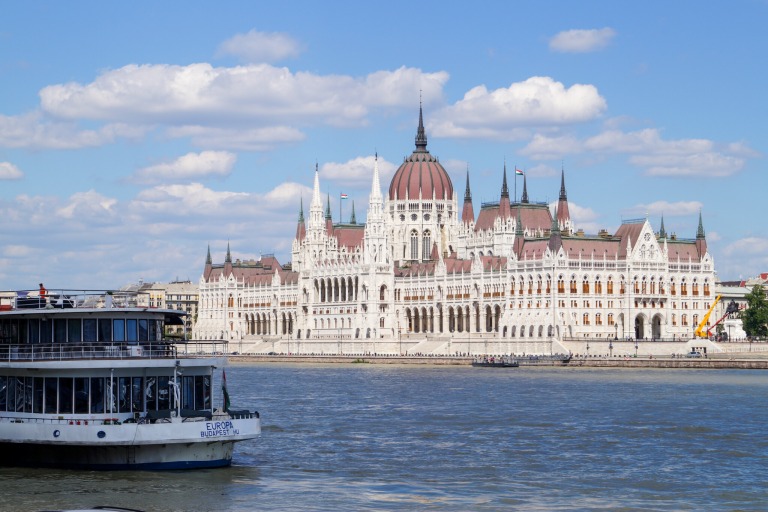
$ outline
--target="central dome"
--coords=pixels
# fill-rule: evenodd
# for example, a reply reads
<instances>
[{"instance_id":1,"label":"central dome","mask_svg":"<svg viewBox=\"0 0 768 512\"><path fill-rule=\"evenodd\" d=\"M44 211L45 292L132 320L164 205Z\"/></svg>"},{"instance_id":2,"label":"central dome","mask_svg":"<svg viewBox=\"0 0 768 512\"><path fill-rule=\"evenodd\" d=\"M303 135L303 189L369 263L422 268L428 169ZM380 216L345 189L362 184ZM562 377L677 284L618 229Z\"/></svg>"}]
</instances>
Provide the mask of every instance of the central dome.
<instances>
[{"instance_id":1,"label":"central dome","mask_svg":"<svg viewBox=\"0 0 768 512\"><path fill-rule=\"evenodd\" d=\"M435 199L444 200L449 200L453 198L453 188L451 180L446 171L436 158L431 155L427 149L427 139L424 130L422 112L420 107L419 124L415 141L417 147L398 169L392 179L389 190L389 200L420 199L432 199L434 194Z\"/></svg>"}]
</instances>

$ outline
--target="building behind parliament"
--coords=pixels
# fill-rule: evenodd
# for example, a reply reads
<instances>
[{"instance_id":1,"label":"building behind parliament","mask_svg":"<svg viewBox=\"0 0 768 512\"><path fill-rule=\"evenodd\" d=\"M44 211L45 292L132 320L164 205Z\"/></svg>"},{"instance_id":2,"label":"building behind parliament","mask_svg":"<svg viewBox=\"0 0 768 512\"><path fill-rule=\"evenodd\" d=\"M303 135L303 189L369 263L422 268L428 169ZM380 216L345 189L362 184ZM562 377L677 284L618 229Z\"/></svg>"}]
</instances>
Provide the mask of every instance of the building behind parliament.
<instances>
[{"instance_id":1,"label":"building behind parliament","mask_svg":"<svg viewBox=\"0 0 768 512\"><path fill-rule=\"evenodd\" d=\"M570 339L674 340L689 339L714 300L715 268L707 246L701 215L695 239L683 240L666 234L662 220L656 232L647 219L625 220L614 234L585 235L571 220L563 170L558 201L553 214L548 204L529 200L526 180L520 200L511 201L504 167L498 202L483 203L475 216L468 173L462 202L447 171L429 151L420 108L414 151L403 160L383 196L376 162L373 173L365 225L356 223L353 215L348 224L332 222L329 197L324 206L317 167L308 217L301 207L289 265L282 265L272 256L262 256L259 261L232 261L229 245L224 263L213 264L209 249L199 288L199 311L192 335L196 339L222 340L254 352L349 354L380 353L464 354L558 352L559 341Z\"/></svg>"}]
</instances>

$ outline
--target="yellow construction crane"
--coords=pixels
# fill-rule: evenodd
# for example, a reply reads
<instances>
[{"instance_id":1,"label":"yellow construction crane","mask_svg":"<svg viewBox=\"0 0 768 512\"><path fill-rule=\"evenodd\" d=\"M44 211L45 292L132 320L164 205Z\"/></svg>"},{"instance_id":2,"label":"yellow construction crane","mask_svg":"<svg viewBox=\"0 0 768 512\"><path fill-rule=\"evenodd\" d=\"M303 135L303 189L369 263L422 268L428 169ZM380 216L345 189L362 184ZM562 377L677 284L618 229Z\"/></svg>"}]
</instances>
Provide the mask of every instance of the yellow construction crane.
<instances>
[{"instance_id":1,"label":"yellow construction crane","mask_svg":"<svg viewBox=\"0 0 768 512\"><path fill-rule=\"evenodd\" d=\"M694 332L695 337L702 338L708 338L709 336L708 330L706 329L706 325L715 307L721 299L721 295L718 295L705 315Z\"/></svg>"}]
</instances>

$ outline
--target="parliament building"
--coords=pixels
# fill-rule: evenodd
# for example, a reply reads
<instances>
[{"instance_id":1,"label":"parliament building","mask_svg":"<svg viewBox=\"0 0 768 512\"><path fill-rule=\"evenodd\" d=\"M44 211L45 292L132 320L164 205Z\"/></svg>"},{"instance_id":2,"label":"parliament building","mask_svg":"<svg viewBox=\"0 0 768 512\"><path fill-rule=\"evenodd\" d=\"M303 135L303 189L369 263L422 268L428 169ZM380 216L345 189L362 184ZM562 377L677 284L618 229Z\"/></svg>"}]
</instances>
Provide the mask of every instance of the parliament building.
<instances>
[{"instance_id":1,"label":"parliament building","mask_svg":"<svg viewBox=\"0 0 768 512\"><path fill-rule=\"evenodd\" d=\"M428 149L421 108L414 149L403 161L382 195L377 162L373 170L365 225L355 222L354 211L349 223L333 223L329 197L324 206L318 172L315 168L313 194L307 218L301 205L290 264L281 264L274 256L264 255L257 261L232 260L229 245L224 263L213 263L209 251L199 285L198 316L192 333L194 339L221 340L233 351L321 354L461 354L548 353L561 351L563 340L688 340L714 300L715 268L708 250L701 214L695 239L682 239L666 234L663 219L655 231L647 219L625 220L614 233L585 234L571 219L563 171L554 213L546 202L529 201L525 175L521 198L511 201L504 167L498 202L483 203L475 215L468 172L462 202L450 176Z\"/></svg>"}]
</instances>

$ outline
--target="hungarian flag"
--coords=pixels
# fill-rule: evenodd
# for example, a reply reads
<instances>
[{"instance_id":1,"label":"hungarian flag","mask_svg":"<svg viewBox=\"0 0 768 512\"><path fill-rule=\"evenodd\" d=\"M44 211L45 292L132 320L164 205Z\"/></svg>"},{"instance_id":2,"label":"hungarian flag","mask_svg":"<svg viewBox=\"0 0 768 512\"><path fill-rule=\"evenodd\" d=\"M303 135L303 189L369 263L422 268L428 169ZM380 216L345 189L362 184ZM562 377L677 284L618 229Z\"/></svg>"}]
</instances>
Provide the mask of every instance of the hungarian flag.
<instances>
[{"instance_id":1,"label":"hungarian flag","mask_svg":"<svg viewBox=\"0 0 768 512\"><path fill-rule=\"evenodd\" d=\"M516 168L515 170L515 174L518 175L522 175L520 176L524 175L524 172L522 170Z\"/></svg>"},{"instance_id":2,"label":"hungarian flag","mask_svg":"<svg viewBox=\"0 0 768 512\"><path fill-rule=\"evenodd\" d=\"M340 197L342 198L340 199L348 199L348 194L344 193L341 193Z\"/></svg>"},{"instance_id":3,"label":"hungarian flag","mask_svg":"<svg viewBox=\"0 0 768 512\"><path fill-rule=\"evenodd\" d=\"M224 370L222 370L222 388L224 404L224 412L229 411L231 403L230 404L230 399L227 387L226 374Z\"/></svg>"}]
</instances>

